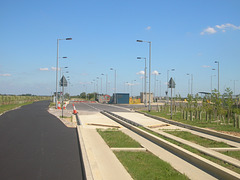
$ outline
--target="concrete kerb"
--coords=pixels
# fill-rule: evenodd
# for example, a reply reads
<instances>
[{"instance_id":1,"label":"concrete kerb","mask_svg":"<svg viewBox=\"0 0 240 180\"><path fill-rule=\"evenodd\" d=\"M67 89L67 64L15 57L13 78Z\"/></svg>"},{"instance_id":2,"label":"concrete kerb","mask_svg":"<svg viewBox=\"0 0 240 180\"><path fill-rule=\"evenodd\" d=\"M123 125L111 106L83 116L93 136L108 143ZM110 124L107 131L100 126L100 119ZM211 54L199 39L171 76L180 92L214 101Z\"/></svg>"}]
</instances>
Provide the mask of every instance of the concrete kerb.
<instances>
[{"instance_id":1,"label":"concrete kerb","mask_svg":"<svg viewBox=\"0 0 240 180\"><path fill-rule=\"evenodd\" d=\"M81 152L83 163L82 165L84 166L83 170L85 174L86 179L88 180L92 180L94 179L93 176L89 160L87 154L84 142L81 131L81 126L79 125L77 125L77 131L78 135L79 143L81 150Z\"/></svg>"},{"instance_id":2,"label":"concrete kerb","mask_svg":"<svg viewBox=\"0 0 240 180\"><path fill-rule=\"evenodd\" d=\"M153 131L167 138L171 139L180 143L185 144L195 149L196 149L205 154L215 158L218 159L219 159L227 163L237 167L240 168L240 161L236 159L229 156L225 155L221 153L219 153L209 148L204 147L197 144L196 144L175 136L164 132L155 131L149 128L145 127L147 129L151 131Z\"/></svg>"},{"instance_id":3,"label":"concrete kerb","mask_svg":"<svg viewBox=\"0 0 240 180\"><path fill-rule=\"evenodd\" d=\"M153 118L157 120L158 120L171 124L182 127L193 130L204 133L211 135L212 135L222 138L237 142L239 142L240 144L240 138L235 136L229 135L222 133L210 130L204 129L205 128L196 127L189 125L178 122L163 118L152 115L146 114L148 113L143 113L138 111L134 111L142 114L144 114L146 116Z\"/></svg>"},{"instance_id":4,"label":"concrete kerb","mask_svg":"<svg viewBox=\"0 0 240 180\"><path fill-rule=\"evenodd\" d=\"M165 140L160 138L145 131L135 126L121 120L116 117L115 117L107 112L100 112L103 114L116 121L126 127L132 130L138 134L146 138L172 152L176 154L190 162L210 173L218 178L223 179L240 179L240 174L239 174L221 166L197 155L182 148Z\"/></svg>"}]
</instances>

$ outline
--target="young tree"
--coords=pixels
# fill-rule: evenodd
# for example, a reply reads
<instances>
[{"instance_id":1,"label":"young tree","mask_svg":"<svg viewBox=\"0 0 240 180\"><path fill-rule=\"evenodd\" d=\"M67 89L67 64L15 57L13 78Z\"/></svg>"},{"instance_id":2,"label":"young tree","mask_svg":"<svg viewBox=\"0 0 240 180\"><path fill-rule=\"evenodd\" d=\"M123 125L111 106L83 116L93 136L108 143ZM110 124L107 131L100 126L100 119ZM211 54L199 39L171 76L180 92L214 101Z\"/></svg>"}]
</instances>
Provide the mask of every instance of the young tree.
<instances>
[{"instance_id":1,"label":"young tree","mask_svg":"<svg viewBox=\"0 0 240 180\"><path fill-rule=\"evenodd\" d=\"M80 95L80 98L86 99L86 92L82 92Z\"/></svg>"},{"instance_id":2,"label":"young tree","mask_svg":"<svg viewBox=\"0 0 240 180\"><path fill-rule=\"evenodd\" d=\"M211 96L211 101L213 102L214 108L214 114L215 118L223 112L222 109L222 98L220 97L220 93L215 89L214 89Z\"/></svg>"},{"instance_id":3,"label":"young tree","mask_svg":"<svg viewBox=\"0 0 240 180\"><path fill-rule=\"evenodd\" d=\"M230 88L226 88L225 91L225 93L223 95L224 105L227 110L227 113L228 123L230 123L230 119L232 112L232 110L234 102L232 97L233 93Z\"/></svg>"}]
</instances>

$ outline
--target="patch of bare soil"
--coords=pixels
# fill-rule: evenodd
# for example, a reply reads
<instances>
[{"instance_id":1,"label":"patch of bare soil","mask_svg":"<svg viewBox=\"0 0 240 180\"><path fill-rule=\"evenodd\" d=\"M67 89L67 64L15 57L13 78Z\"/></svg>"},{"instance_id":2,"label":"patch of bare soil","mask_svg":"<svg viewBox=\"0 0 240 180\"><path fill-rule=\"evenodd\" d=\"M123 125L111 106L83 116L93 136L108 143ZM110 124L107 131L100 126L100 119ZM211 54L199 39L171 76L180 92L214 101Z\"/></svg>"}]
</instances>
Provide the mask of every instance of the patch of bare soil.
<instances>
[{"instance_id":1,"label":"patch of bare soil","mask_svg":"<svg viewBox=\"0 0 240 180\"><path fill-rule=\"evenodd\" d=\"M235 136L240 137L240 132L236 132L224 131L220 131L214 130L215 131L226 134ZM207 129L212 130L214 129L209 128L205 128Z\"/></svg>"}]
</instances>

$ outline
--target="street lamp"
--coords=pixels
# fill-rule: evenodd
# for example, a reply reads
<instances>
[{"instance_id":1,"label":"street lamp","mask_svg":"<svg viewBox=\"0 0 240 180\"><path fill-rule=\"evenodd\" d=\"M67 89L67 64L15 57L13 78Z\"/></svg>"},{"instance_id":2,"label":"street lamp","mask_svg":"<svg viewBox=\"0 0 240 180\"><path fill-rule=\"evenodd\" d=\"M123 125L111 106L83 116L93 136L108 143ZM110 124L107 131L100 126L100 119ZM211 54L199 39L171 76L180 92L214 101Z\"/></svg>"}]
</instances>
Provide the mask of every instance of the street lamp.
<instances>
[{"instance_id":1,"label":"street lamp","mask_svg":"<svg viewBox=\"0 0 240 180\"><path fill-rule=\"evenodd\" d=\"M150 113L151 109L151 41L149 41L137 40L137 42L145 42L149 43L149 103L148 110Z\"/></svg>"},{"instance_id":2,"label":"street lamp","mask_svg":"<svg viewBox=\"0 0 240 180\"><path fill-rule=\"evenodd\" d=\"M99 93L98 90L99 92L98 85L99 77L96 77L97 81L96 79L97 85L96 84L97 88L97 98Z\"/></svg>"},{"instance_id":3,"label":"street lamp","mask_svg":"<svg viewBox=\"0 0 240 180\"><path fill-rule=\"evenodd\" d=\"M188 76L189 74L189 79L188 83L189 89L188 88L189 92L190 94L190 83L191 85L191 94L193 97L193 74L191 74L187 73ZM191 76L191 81L190 78L190 74Z\"/></svg>"},{"instance_id":4,"label":"street lamp","mask_svg":"<svg viewBox=\"0 0 240 180\"><path fill-rule=\"evenodd\" d=\"M56 110L57 108L58 94L58 70L59 56L59 40L72 40L72 38L66 38L64 39L57 39L57 54L56 69L56 101L55 99L56 106Z\"/></svg>"},{"instance_id":5,"label":"street lamp","mask_svg":"<svg viewBox=\"0 0 240 180\"><path fill-rule=\"evenodd\" d=\"M144 81L145 87L144 85L145 90L144 91L145 95L144 102L146 108L147 106L147 99L146 101L147 95L147 87L146 83L147 75L146 77L147 70L146 61L146 57L137 57L137 59L144 59L145 60L145 64L144 77Z\"/></svg>"},{"instance_id":6,"label":"street lamp","mask_svg":"<svg viewBox=\"0 0 240 180\"><path fill-rule=\"evenodd\" d=\"M115 92L114 102L116 105L116 88L117 90L116 83L116 77L117 79L116 75L117 77L116 70L117 69L110 68L110 70L114 70L115 81L114 82L114 94Z\"/></svg>"},{"instance_id":7,"label":"street lamp","mask_svg":"<svg viewBox=\"0 0 240 180\"><path fill-rule=\"evenodd\" d=\"M219 88L219 61L216 61L214 62L218 64L218 93L220 93Z\"/></svg>"},{"instance_id":8,"label":"street lamp","mask_svg":"<svg viewBox=\"0 0 240 180\"><path fill-rule=\"evenodd\" d=\"M133 100L133 88L134 82L137 80L132 80L131 83L132 81L131 86L131 94Z\"/></svg>"},{"instance_id":9,"label":"street lamp","mask_svg":"<svg viewBox=\"0 0 240 180\"><path fill-rule=\"evenodd\" d=\"M156 83L157 79L156 81L156 76L162 74L156 71L153 71L152 74L155 75L154 86L154 97L155 101L157 98L156 98L157 96L156 93L157 95L156 90Z\"/></svg>"},{"instance_id":10,"label":"street lamp","mask_svg":"<svg viewBox=\"0 0 240 180\"><path fill-rule=\"evenodd\" d=\"M216 76L217 75L211 75L211 94L212 92L212 78Z\"/></svg>"}]
</instances>

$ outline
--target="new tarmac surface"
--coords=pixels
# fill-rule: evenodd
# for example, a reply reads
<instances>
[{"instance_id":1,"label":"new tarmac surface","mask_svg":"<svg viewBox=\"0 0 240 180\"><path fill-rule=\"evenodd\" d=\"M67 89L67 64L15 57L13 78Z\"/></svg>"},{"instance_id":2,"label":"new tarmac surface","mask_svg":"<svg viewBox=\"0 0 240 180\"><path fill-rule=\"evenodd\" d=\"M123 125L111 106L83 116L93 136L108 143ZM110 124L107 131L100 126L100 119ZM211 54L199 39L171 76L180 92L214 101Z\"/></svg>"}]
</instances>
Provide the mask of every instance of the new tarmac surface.
<instances>
[{"instance_id":1,"label":"new tarmac surface","mask_svg":"<svg viewBox=\"0 0 240 180\"><path fill-rule=\"evenodd\" d=\"M49 103L48 101L34 102L33 104L24 106L18 109L7 112L0 116L0 179L9 180L31 179L38 180L54 180L52 179L64 180L69 179L73 180L77 179L79 180L84 179L81 170L80 155L76 129L66 127L59 119L47 112Z\"/></svg>"}]
</instances>

